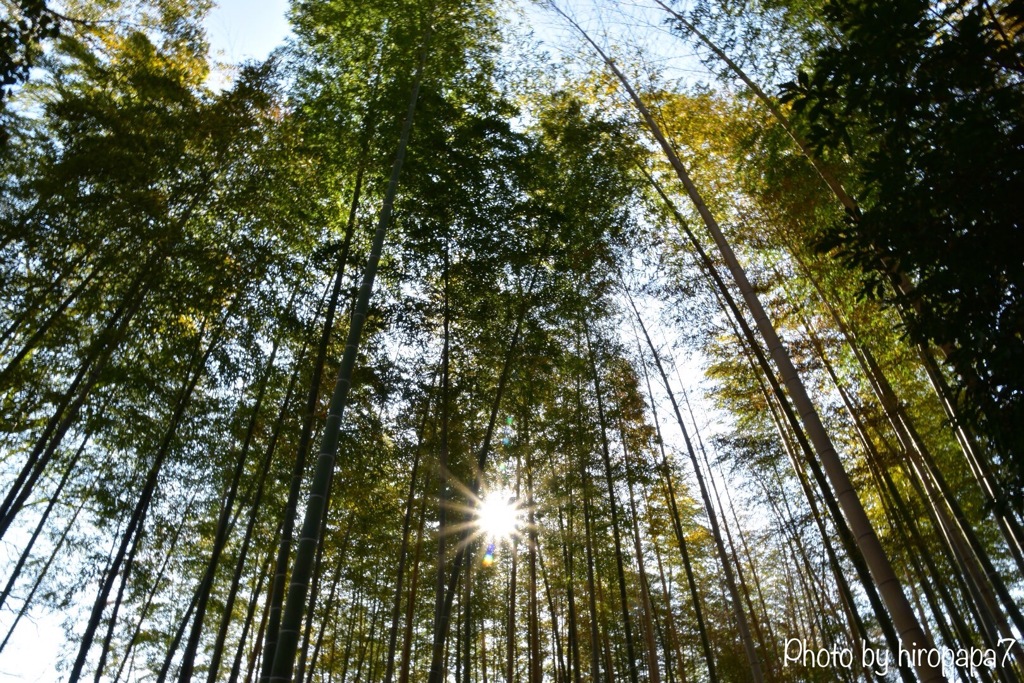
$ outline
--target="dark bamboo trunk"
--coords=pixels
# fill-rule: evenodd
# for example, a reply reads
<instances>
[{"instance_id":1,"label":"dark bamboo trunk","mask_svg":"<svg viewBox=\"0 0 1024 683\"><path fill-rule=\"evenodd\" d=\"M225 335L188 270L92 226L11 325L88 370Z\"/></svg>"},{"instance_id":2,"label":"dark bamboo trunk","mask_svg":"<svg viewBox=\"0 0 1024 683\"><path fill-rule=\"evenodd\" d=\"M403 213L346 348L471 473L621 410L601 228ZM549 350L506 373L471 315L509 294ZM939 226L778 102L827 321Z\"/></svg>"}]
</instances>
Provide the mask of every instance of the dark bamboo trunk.
<instances>
[{"instance_id":1,"label":"dark bamboo trunk","mask_svg":"<svg viewBox=\"0 0 1024 683\"><path fill-rule=\"evenodd\" d=\"M598 626L599 618L597 607L597 584L595 578L595 570L590 498L588 478L584 469L583 476L583 484L585 535L585 547L587 566L587 578L590 637L591 678L595 683L599 683L602 679L600 662L601 656L601 643Z\"/></svg>"},{"instance_id":2,"label":"dark bamboo trunk","mask_svg":"<svg viewBox=\"0 0 1024 683\"><path fill-rule=\"evenodd\" d=\"M88 499L83 496L71 517L55 544L49 556L37 575L32 587L23 600L22 604L9 629L0 645L0 653L3 652L21 620L28 612L53 563L56 560Z\"/></svg>"},{"instance_id":3,"label":"dark bamboo trunk","mask_svg":"<svg viewBox=\"0 0 1024 683\"><path fill-rule=\"evenodd\" d=\"M4 536L33 490L35 485L58 449L65 435L77 419L78 414L128 330L130 323L141 307L147 292L146 284L156 277L155 273L141 272L132 283L122 303L108 319L104 327L93 339L74 378L55 404L54 410L15 480L11 485L0 508L0 539ZM153 267L152 258L146 266Z\"/></svg>"},{"instance_id":4,"label":"dark bamboo trunk","mask_svg":"<svg viewBox=\"0 0 1024 683\"><path fill-rule=\"evenodd\" d=\"M602 394L595 351L591 345L589 329L585 327L587 331L586 335L598 414L599 428L601 439L601 452L609 498L612 527L621 611L626 642L627 662L631 683L639 683L635 652L626 586L621 539L619 529L619 518L611 464Z\"/></svg>"},{"instance_id":5,"label":"dark bamboo trunk","mask_svg":"<svg viewBox=\"0 0 1024 683\"><path fill-rule=\"evenodd\" d=\"M394 599L391 615L391 624L389 630L384 683L391 683L393 679L399 620L401 612L401 605L411 531L411 527L417 482L424 435L430 410L429 399L429 394L426 400L422 418L417 434L417 439L405 511L403 519L402 540L400 548Z\"/></svg>"},{"instance_id":6,"label":"dark bamboo trunk","mask_svg":"<svg viewBox=\"0 0 1024 683\"><path fill-rule=\"evenodd\" d=\"M239 675L248 637L253 624L260 597L264 595L263 590L264 582L270 578L274 554L272 550L268 555L267 560L257 568L258 574L256 584L248 602L245 616L242 623L243 627L235 652L228 678L228 683L236 683ZM265 617L269 610L269 604L267 604L257 628L256 644L252 653L251 664L254 666L258 653L259 644L262 640L262 636L265 625ZM251 667L247 674L246 681L251 680L252 671ZM224 619L228 618L229 614L225 612ZM225 644L219 643L223 651ZM211 664L211 673L213 673L213 668Z\"/></svg>"},{"instance_id":7,"label":"dark bamboo trunk","mask_svg":"<svg viewBox=\"0 0 1024 683\"><path fill-rule=\"evenodd\" d=\"M314 424L318 410L324 370L342 290L350 242L356 226L356 213L358 209L362 177L360 168L358 172L345 233L344 246L338 258L308 390L296 455L290 479L289 492L285 507L281 537L270 594L270 607L260 679L261 683L269 680L280 627L288 564L294 538L294 530L303 478L306 468Z\"/></svg>"},{"instance_id":8,"label":"dark bamboo trunk","mask_svg":"<svg viewBox=\"0 0 1024 683\"><path fill-rule=\"evenodd\" d=\"M565 657L562 637L559 628L558 616L547 569L539 545L537 551L537 557L550 616L553 648L553 657L556 673L555 677L556 683L569 683L569 674Z\"/></svg>"},{"instance_id":9,"label":"dark bamboo trunk","mask_svg":"<svg viewBox=\"0 0 1024 683\"><path fill-rule=\"evenodd\" d=\"M402 649L399 673L399 683L409 683L413 634L413 624L418 585L420 564L423 544L423 533L426 516L426 496L422 496L420 503L418 515L419 519L408 598L406 607Z\"/></svg>"},{"instance_id":10,"label":"dark bamboo trunk","mask_svg":"<svg viewBox=\"0 0 1024 683\"><path fill-rule=\"evenodd\" d=\"M440 403L441 429L437 471L438 501L438 518L437 549L435 573L435 600L430 677L432 681L443 679L444 652L450 612L445 603L445 573L447 557L447 516L450 497L449 470L450 381L450 326L451 314L449 304L449 245L447 233L445 239L443 273L443 343L441 363L441 390ZM454 582L451 587L454 594L456 586Z\"/></svg>"},{"instance_id":11,"label":"dark bamboo trunk","mask_svg":"<svg viewBox=\"0 0 1024 683\"><path fill-rule=\"evenodd\" d=\"M256 399L250 415L244 439L233 470L228 489L222 503L209 560L197 589L197 603L194 618L180 666L178 676L179 683L188 683L192 681L196 657L205 620L206 610L222 554L227 543L230 530L233 526L233 515L235 500L239 489L266 393L273 370L280 342L276 338L258 386Z\"/></svg>"},{"instance_id":12,"label":"dark bamboo trunk","mask_svg":"<svg viewBox=\"0 0 1024 683\"><path fill-rule=\"evenodd\" d=\"M325 621L337 621L331 618L337 614L337 590L340 583L344 562L339 559L335 567L330 583L330 587L327 600L324 607ZM309 660L308 671L304 680L308 683L312 683L316 670L325 635L326 629L322 627L318 632L316 642ZM296 680L302 682L303 678L297 675Z\"/></svg>"},{"instance_id":13,"label":"dark bamboo trunk","mask_svg":"<svg viewBox=\"0 0 1024 683\"><path fill-rule=\"evenodd\" d=\"M0 594L0 609L4 605L30 556L32 549L42 532L54 507L57 503L92 435L88 433L83 439L68 463L56 488L49 496L47 504L28 541L22 550L3 590Z\"/></svg>"},{"instance_id":14,"label":"dark bamboo trunk","mask_svg":"<svg viewBox=\"0 0 1024 683\"><path fill-rule=\"evenodd\" d=\"M642 617L648 672L648 680L652 683L660 683L661 679L657 651L655 632L653 625L653 610L641 541L640 531L633 484L629 471L628 461L626 464L629 507L632 525L634 549L637 559L638 577L641 596ZM621 439L625 449L625 434Z\"/></svg>"},{"instance_id":15,"label":"dark bamboo trunk","mask_svg":"<svg viewBox=\"0 0 1024 683\"><path fill-rule=\"evenodd\" d=\"M541 683L543 677L540 641L537 565L538 546L533 479L533 459L531 453L530 429L528 419L523 419L524 444L527 448L526 467L527 499L527 531L528 551L527 558L529 570L528 632L529 640L529 683ZM528 395L528 403L532 403L532 397Z\"/></svg>"},{"instance_id":16,"label":"dark bamboo trunk","mask_svg":"<svg viewBox=\"0 0 1024 683\"><path fill-rule=\"evenodd\" d=\"M121 654L121 664L114 678L115 682L120 679L123 669L136 642L152 602L164 578L167 567L174 554L179 539L188 521L196 495L193 491L178 521L163 560L146 598L139 611L139 617L131 635ZM134 562L134 555L137 549L141 535L137 535L132 551L125 563L124 575L115 602L101 649L101 654L93 679L99 683L105 668L117 622L117 617L131 573Z\"/></svg>"},{"instance_id":17,"label":"dark bamboo trunk","mask_svg":"<svg viewBox=\"0 0 1024 683\"><path fill-rule=\"evenodd\" d=\"M570 524L567 536L564 526L562 510L558 508L558 517L559 529L563 540L561 545L564 565L566 569L566 588L567 614L568 621L567 628L567 638L570 656L567 663L570 673L566 680L570 678L575 683L582 683L582 670L579 643L578 618L575 596L575 577L573 547L574 537L572 533L571 518L574 513L572 494L571 490L568 495L568 513L570 517Z\"/></svg>"}]
</instances>

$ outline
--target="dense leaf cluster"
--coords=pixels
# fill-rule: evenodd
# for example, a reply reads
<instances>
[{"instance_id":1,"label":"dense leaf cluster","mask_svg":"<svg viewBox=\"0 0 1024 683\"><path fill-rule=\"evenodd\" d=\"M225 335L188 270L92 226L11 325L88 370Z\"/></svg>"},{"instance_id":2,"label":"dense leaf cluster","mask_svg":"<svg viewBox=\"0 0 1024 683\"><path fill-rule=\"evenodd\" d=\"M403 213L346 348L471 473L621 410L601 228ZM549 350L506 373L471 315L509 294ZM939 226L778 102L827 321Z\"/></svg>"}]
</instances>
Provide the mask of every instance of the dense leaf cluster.
<instances>
[{"instance_id":1,"label":"dense leaf cluster","mask_svg":"<svg viewBox=\"0 0 1024 683\"><path fill-rule=\"evenodd\" d=\"M992 440L1017 488L1024 483L1024 444L1019 427L1024 418L1024 185L1024 51L1019 35L1021 3L935 4L921 0L826 2L822 19L835 29L838 39L809 56L807 71L783 88L819 150L837 148L855 160L861 212L836 225L822 243L824 249L838 248L851 265L863 271L873 295L895 299L906 315L910 338L938 344L958 375L967 412ZM894 281L900 296L892 295Z\"/></svg>"},{"instance_id":2,"label":"dense leaf cluster","mask_svg":"<svg viewBox=\"0 0 1024 683\"><path fill-rule=\"evenodd\" d=\"M11 87L27 80L31 69L39 56L41 43L45 40L54 38L59 34L60 23L56 14L46 6L45 0L19 0L16 10L0 20L0 86L5 96Z\"/></svg>"}]
</instances>

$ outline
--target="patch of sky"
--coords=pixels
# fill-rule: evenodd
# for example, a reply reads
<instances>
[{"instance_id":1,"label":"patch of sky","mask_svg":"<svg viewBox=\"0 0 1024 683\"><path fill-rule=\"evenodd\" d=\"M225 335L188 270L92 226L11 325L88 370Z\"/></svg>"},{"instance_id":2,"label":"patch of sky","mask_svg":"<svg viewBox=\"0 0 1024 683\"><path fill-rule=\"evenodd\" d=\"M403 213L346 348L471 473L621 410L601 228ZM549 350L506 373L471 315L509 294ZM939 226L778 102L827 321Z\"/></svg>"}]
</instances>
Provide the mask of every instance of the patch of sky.
<instances>
[{"instance_id":1,"label":"patch of sky","mask_svg":"<svg viewBox=\"0 0 1024 683\"><path fill-rule=\"evenodd\" d=\"M286 15L290 4L287 0L222 0L213 7L204 22L210 47L211 58L217 63L208 80L209 87L218 91L230 86L235 66L248 61L260 61L266 59L274 49L282 45L292 34Z\"/></svg>"}]
</instances>

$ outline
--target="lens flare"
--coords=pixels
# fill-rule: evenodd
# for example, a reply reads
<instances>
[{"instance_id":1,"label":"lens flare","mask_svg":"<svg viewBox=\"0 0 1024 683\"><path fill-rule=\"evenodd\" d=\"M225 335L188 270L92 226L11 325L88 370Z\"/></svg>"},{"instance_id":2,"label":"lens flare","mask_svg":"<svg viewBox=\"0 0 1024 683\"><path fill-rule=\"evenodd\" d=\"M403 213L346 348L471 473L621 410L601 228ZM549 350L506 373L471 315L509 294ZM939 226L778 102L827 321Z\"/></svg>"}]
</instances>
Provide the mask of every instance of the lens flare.
<instances>
[{"instance_id":1,"label":"lens flare","mask_svg":"<svg viewBox=\"0 0 1024 683\"><path fill-rule=\"evenodd\" d=\"M493 564L494 560L494 553L495 545L494 543L490 543L487 548L482 561L482 565L485 567L489 567Z\"/></svg>"}]
</instances>

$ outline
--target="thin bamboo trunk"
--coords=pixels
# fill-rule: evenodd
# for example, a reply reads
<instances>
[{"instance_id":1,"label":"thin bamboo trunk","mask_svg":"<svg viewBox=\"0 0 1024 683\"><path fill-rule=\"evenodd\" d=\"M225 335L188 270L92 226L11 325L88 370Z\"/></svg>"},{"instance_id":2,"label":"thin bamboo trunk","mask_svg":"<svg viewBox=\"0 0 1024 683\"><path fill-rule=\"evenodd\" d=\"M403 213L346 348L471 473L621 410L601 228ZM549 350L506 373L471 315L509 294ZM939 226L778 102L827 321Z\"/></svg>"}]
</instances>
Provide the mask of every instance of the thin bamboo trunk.
<instances>
[{"instance_id":1,"label":"thin bamboo trunk","mask_svg":"<svg viewBox=\"0 0 1024 683\"><path fill-rule=\"evenodd\" d=\"M440 402L441 428L437 470L438 486L438 522L435 576L435 596L432 651L430 677L433 681L441 679L450 610L446 610L445 599L445 572L447 556L447 540L448 530L447 515L451 492L449 481L450 473L449 469L450 383L450 361L451 340L450 331L451 313L449 303L449 237L446 231L444 242L443 273L443 310L442 314L443 342L441 362L441 391ZM456 587L452 584L453 593Z\"/></svg>"},{"instance_id":2,"label":"thin bamboo trunk","mask_svg":"<svg viewBox=\"0 0 1024 683\"><path fill-rule=\"evenodd\" d=\"M339 555L339 559L336 563L334 572L330 582L330 587L324 609L325 622L333 622L332 616L338 611L336 603L338 586L341 582L342 571L344 564L343 555ZM325 635L327 629L320 627L312 654L309 660L308 671L305 678L305 683L312 683L316 670ZM304 679L297 675L296 680L300 682Z\"/></svg>"},{"instance_id":3,"label":"thin bamboo trunk","mask_svg":"<svg viewBox=\"0 0 1024 683\"><path fill-rule=\"evenodd\" d=\"M56 293L64 288L66 280L73 274L80 275L83 266L90 255L88 252L84 252L73 261L67 263L60 274L49 283L45 290L32 300L28 299L28 289L22 304L20 314L12 320L0 334L0 357L8 357L10 350L10 345L18 329L30 319L34 313L48 302L52 300ZM81 281L69 296L64 299L57 309L62 312L80 295L82 287ZM82 282L89 282L103 270L97 265L93 265L92 269ZM5 385L0 380L0 392ZM52 321L42 324L48 327Z\"/></svg>"},{"instance_id":4,"label":"thin bamboo trunk","mask_svg":"<svg viewBox=\"0 0 1024 683\"><path fill-rule=\"evenodd\" d=\"M424 435L430 410L428 394L417 436L411 475L403 523L402 540L400 549L395 590L395 596L391 616L391 625L389 631L384 683L391 683L394 675L395 652L397 645L398 624L401 612L401 605L411 526L420 461Z\"/></svg>"},{"instance_id":5,"label":"thin bamboo trunk","mask_svg":"<svg viewBox=\"0 0 1024 683\"><path fill-rule=\"evenodd\" d=\"M517 580L518 550L518 536L514 536L512 540L511 566L509 577L508 601L506 625L506 681L511 682L516 681L517 640L516 636ZM516 480L516 498L518 501L520 494L521 472L517 457Z\"/></svg>"},{"instance_id":6,"label":"thin bamboo trunk","mask_svg":"<svg viewBox=\"0 0 1024 683\"><path fill-rule=\"evenodd\" d=\"M768 677L773 680L775 676L774 656L771 652L761 627L757 612L745 574L739 553L729 525L727 512L719 494L713 471L691 410L691 425L699 447L704 465L707 471L707 480L710 484L710 490L713 497L713 502L717 504L715 515L718 515L729 557L735 570L735 575L739 593L747 607L750 617L749 623L752 627L754 636L768 663ZM689 403L685 389L682 391L684 400L689 408Z\"/></svg>"},{"instance_id":7,"label":"thin bamboo trunk","mask_svg":"<svg viewBox=\"0 0 1024 683\"><path fill-rule=\"evenodd\" d=\"M553 653L553 660L555 664L555 677L556 683L569 683L569 674L564 654L564 649L561 635L559 630L558 619L555 602L550 583L546 566L539 545L537 551L537 558L540 569L551 622Z\"/></svg>"},{"instance_id":8,"label":"thin bamboo trunk","mask_svg":"<svg viewBox=\"0 0 1024 683\"><path fill-rule=\"evenodd\" d=\"M591 510L588 478L584 468L583 485L585 533L585 547L587 566L587 574L590 638L591 680L598 683L602 680L600 662L601 643L598 631L598 625L599 617L597 609L597 584L595 578L595 572L593 552L593 538L591 518Z\"/></svg>"},{"instance_id":9,"label":"thin bamboo trunk","mask_svg":"<svg viewBox=\"0 0 1024 683\"><path fill-rule=\"evenodd\" d=\"M418 585L420 563L423 545L423 533L426 516L426 502L427 498L424 494L421 498L418 515L419 519L412 571L405 615L405 622L403 636L403 642L399 672L398 683L409 683L414 614Z\"/></svg>"},{"instance_id":10,"label":"thin bamboo trunk","mask_svg":"<svg viewBox=\"0 0 1024 683\"><path fill-rule=\"evenodd\" d=\"M480 643L480 666L482 683L488 683L487 673L488 671L487 644L487 635L486 620L481 614L481 627L480 632L481 636Z\"/></svg>"},{"instance_id":11,"label":"thin bamboo trunk","mask_svg":"<svg viewBox=\"0 0 1024 683\"><path fill-rule=\"evenodd\" d=\"M265 635L271 609L271 594L268 592L255 637L253 646L248 659L246 670L245 683L252 683L262 653L261 649L265 641ZM240 671L241 662L246 643L243 638L239 643L229 678L229 683L236 683ZM246 626L251 623L260 593L255 591L250 595L249 610L246 622ZM272 581L273 565L267 572L267 578ZM263 575L257 586L262 587ZM282 525L279 525L278 531L280 531Z\"/></svg>"},{"instance_id":12,"label":"thin bamboo trunk","mask_svg":"<svg viewBox=\"0 0 1024 683\"><path fill-rule=\"evenodd\" d=\"M24 343L21 348L0 372L0 391L9 386L9 380L24 359L37 348L38 344L56 321L81 294L99 273L101 269L97 267L92 270L58 306ZM19 321L15 321L5 332L10 334L15 329ZM130 295L136 293L129 290Z\"/></svg>"},{"instance_id":13,"label":"thin bamboo trunk","mask_svg":"<svg viewBox=\"0 0 1024 683\"><path fill-rule=\"evenodd\" d=\"M589 327L585 325L586 336L598 415L599 429L601 440L601 452L609 498L615 554L622 622L625 635L629 675L631 683L639 682L626 587L621 539L619 529L619 518L611 466L606 423L596 355L590 340Z\"/></svg>"},{"instance_id":14,"label":"thin bamboo trunk","mask_svg":"<svg viewBox=\"0 0 1024 683\"><path fill-rule=\"evenodd\" d=\"M4 605L31 554L32 548L40 536L53 509L57 503L92 435L86 434L65 468L64 472L55 490L48 497L48 502L33 531L28 541L20 553L17 561L0 596L0 609Z\"/></svg>"},{"instance_id":15,"label":"thin bamboo trunk","mask_svg":"<svg viewBox=\"0 0 1024 683\"><path fill-rule=\"evenodd\" d=\"M362 595L359 596L355 604L349 606L349 616L347 632L345 639L345 648L342 657L342 662L341 683L345 683L348 674L351 651L353 643L356 626L356 618L358 615L359 621L359 627L361 632L365 615L365 611L362 608ZM330 670L334 670L334 659L332 654Z\"/></svg>"},{"instance_id":16,"label":"thin bamboo trunk","mask_svg":"<svg viewBox=\"0 0 1024 683\"><path fill-rule=\"evenodd\" d=\"M471 675L473 632L472 606L473 590L473 563L468 563L465 575L463 600L464 602L464 614L463 661L464 679L465 683L470 683L471 679Z\"/></svg>"},{"instance_id":17,"label":"thin bamboo trunk","mask_svg":"<svg viewBox=\"0 0 1024 683\"><path fill-rule=\"evenodd\" d=\"M673 653L678 664L678 674L685 682L684 658L675 621L672 605L672 593L669 583L666 579L662 556L658 543L652 543L658 569L658 573L664 599L665 641L665 668L669 683L674 683L675 675L675 669L672 665L672 659ZM645 505L650 510L650 500L648 492L643 490ZM654 539L653 520L649 518L648 522L652 525L649 532Z\"/></svg>"},{"instance_id":18,"label":"thin bamboo trunk","mask_svg":"<svg viewBox=\"0 0 1024 683\"><path fill-rule=\"evenodd\" d=\"M0 654L4 651L10 639L22 618L27 614L34 600L36 594L42 585L53 563L57 558L88 499L83 496L57 541L47 560L37 575L32 587L23 600L22 604L9 629L0 645ZM111 559L114 553L111 549Z\"/></svg>"},{"instance_id":19,"label":"thin bamboo trunk","mask_svg":"<svg viewBox=\"0 0 1024 683\"><path fill-rule=\"evenodd\" d=\"M537 570L537 561L538 547L533 480L533 460L529 450L532 446L530 438L528 411L523 420L523 444L527 448L526 467L527 493L527 533L528 551L527 558L529 570L528 632L529 642L529 683L541 683L543 676L540 640ZM527 395L527 405L533 404L533 396Z\"/></svg>"},{"instance_id":20,"label":"thin bamboo trunk","mask_svg":"<svg viewBox=\"0 0 1024 683\"><path fill-rule=\"evenodd\" d=\"M767 641L771 643L777 643L776 635L772 627L771 615L768 609L762 588L762 583L757 570L757 564L747 541L748 534L745 532L735 508L732 496L728 494L730 488L726 480L725 487L727 492L726 498L731 516L734 523L742 552L750 569L754 591L757 595L759 607L764 618L763 626L767 633ZM686 399L692 422L696 429L696 422L688 399ZM721 510L722 505L712 476L712 485ZM708 469L710 474L711 469L705 452L705 462L708 462ZM765 647L766 651L772 649Z\"/></svg>"},{"instance_id":21,"label":"thin bamboo trunk","mask_svg":"<svg viewBox=\"0 0 1024 683\"><path fill-rule=\"evenodd\" d=\"M380 615L383 609L379 601L373 600L370 622L370 628L368 632L364 632L357 661L355 676L356 681L360 681L363 668L368 658L372 661L372 645L376 642L373 636L377 631L376 626Z\"/></svg>"},{"instance_id":22,"label":"thin bamboo trunk","mask_svg":"<svg viewBox=\"0 0 1024 683\"><path fill-rule=\"evenodd\" d=\"M230 530L233 526L233 514L235 500L244 472L250 449L279 348L279 339L275 339L257 390L257 395L249 419L242 445L235 464L227 491L222 503L209 559L197 590L197 604L193 622L182 658L178 674L178 683L188 683L192 680L196 658L203 629L207 607L220 559L228 540Z\"/></svg>"},{"instance_id":23,"label":"thin bamboo trunk","mask_svg":"<svg viewBox=\"0 0 1024 683\"><path fill-rule=\"evenodd\" d=\"M606 680L611 681L616 680L616 670L613 664L613 648L611 644L608 630L608 624L607 620L600 621L601 642L603 657L604 675ZM599 604L607 604L604 596L600 573L596 576L597 582L595 587ZM625 667L619 666L620 671Z\"/></svg>"},{"instance_id":24,"label":"thin bamboo trunk","mask_svg":"<svg viewBox=\"0 0 1024 683\"><path fill-rule=\"evenodd\" d=\"M196 608L198 600L198 593L193 593L192 598L182 618L178 621L178 625L176 629L164 658L162 666L156 676L157 680L162 682L167 680L176 654L191 616Z\"/></svg>"},{"instance_id":25,"label":"thin bamboo trunk","mask_svg":"<svg viewBox=\"0 0 1024 683\"><path fill-rule=\"evenodd\" d=\"M577 611L575 602L574 579L575 574L572 547L573 536L570 525L567 536L561 506L557 510L559 530L562 541L561 545L563 564L566 574L566 593L568 617L567 637L570 654L568 665L571 674L566 680L571 676L573 683L582 683L582 676L579 644ZM573 513L573 498L571 489L567 492L568 506L568 514L571 520Z\"/></svg>"},{"instance_id":26,"label":"thin bamboo trunk","mask_svg":"<svg viewBox=\"0 0 1024 683\"><path fill-rule=\"evenodd\" d=\"M29 455L0 505L0 539L6 534L15 517L23 507L35 486L66 434L77 418L78 412L87 399L92 389L96 385L133 319L141 307L147 293L147 274L150 282L157 276L150 272L140 273L131 284L127 295L94 338L86 352L86 356L73 379L57 401L53 413L48 420ZM154 267L154 256L143 269Z\"/></svg>"},{"instance_id":27,"label":"thin bamboo trunk","mask_svg":"<svg viewBox=\"0 0 1024 683\"><path fill-rule=\"evenodd\" d=\"M239 674L247 637L251 628L262 591L264 581L270 577L274 553L270 552L265 562L257 567L257 582L248 602L242 629L228 678L228 683L236 683ZM259 634L256 639L257 643L262 642L262 634L268 609L264 611L264 615L258 628ZM253 651L253 661L258 657L258 653ZM224 643L217 643L223 651ZM229 613L225 612L224 619L229 618ZM210 673L215 674L212 663ZM251 669L247 678L251 678ZM280 522L277 530L280 531ZM218 638L222 638L219 633Z\"/></svg>"},{"instance_id":28,"label":"thin bamboo trunk","mask_svg":"<svg viewBox=\"0 0 1024 683\"><path fill-rule=\"evenodd\" d=\"M642 621L645 642L648 673L648 680L652 683L661 683L661 678L657 653L657 647L653 625L653 611L641 540L633 483L629 471L629 465L627 461L626 466L626 477L629 496L628 500L632 525L634 549L637 559L638 577L641 595ZM623 448L625 448L625 434L622 438Z\"/></svg>"},{"instance_id":29,"label":"thin bamboo trunk","mask_svg":"<svg viewBox=\"0 0 1024 683\"><path fill-rule=\"evenodd\" d=\"M151 604L163 580L169 563L174 556L174 552L182 532L187 524L196 495L195 490L190 496L174 530L168 547L164 554L164 559L139 612L139 616L134 629L121 655L122 661L113 681L119 680L128 655L133 649L146 618ZM138 545L140 535L137 535L133 552L125 564L124 576L114 603L114 608L108 623L108 629L101 647L101 655L94 674L94 679L97 683L101 680L105 667L116 625L118 611L123 599L124 591L127 586L134 561L134 552Z\"/></svg>"}]
</instances>

